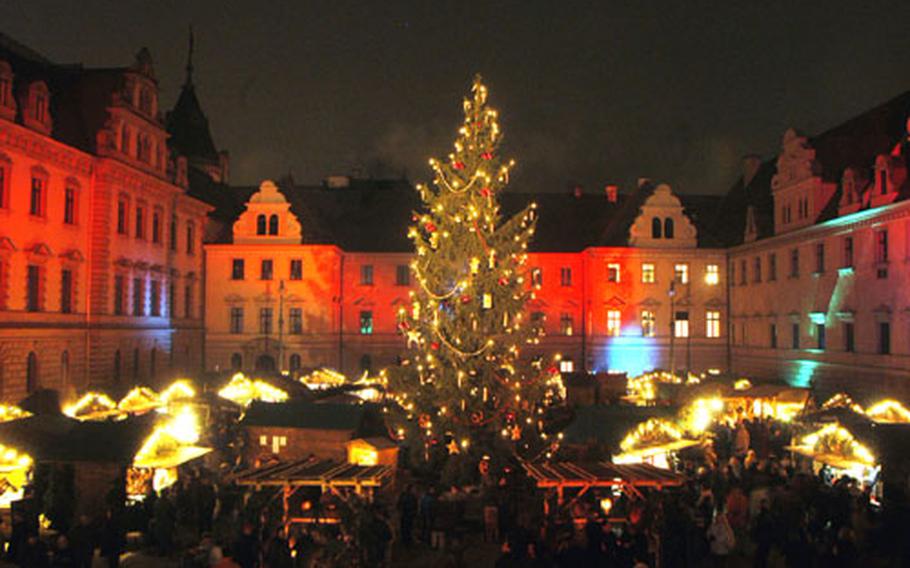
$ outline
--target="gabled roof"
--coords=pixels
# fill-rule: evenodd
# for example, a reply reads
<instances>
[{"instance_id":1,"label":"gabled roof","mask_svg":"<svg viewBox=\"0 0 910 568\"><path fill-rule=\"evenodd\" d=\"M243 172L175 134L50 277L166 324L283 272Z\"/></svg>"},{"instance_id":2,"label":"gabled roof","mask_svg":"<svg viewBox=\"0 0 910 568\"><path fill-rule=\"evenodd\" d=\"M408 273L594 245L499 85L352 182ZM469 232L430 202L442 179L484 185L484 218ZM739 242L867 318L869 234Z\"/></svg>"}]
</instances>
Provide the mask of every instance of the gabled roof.
<instances>
[{"instance_id":1,"label":"gabled roof","mask_svg":"<svg viewBox=\"0 0 910 568\"><path fill-rule=\"evenodd\" d=\"M283 403L270 403L255 401L250 405L241 421L243 426L277 427L322 430L355 431L361 428L364 422L367 410L365 405L358 405L327 403L315 403L307 401L291 401Z\"/></svg>"},{"instance_id":2,"label":"gabled roof","mask_svg":"<svg viewBox=\"0 0 910 568\"><path fill-rule=\"evenodd\" d=\"M136 453L151 430L154 416L149 415L129 418L121 421L79 421L60 414L39 414L33 416L0 424L0 444L11 446L30 455L37 462L71 463L76 462L111 463L127 465L132 463Z\"/></svg>"}]
</instances>

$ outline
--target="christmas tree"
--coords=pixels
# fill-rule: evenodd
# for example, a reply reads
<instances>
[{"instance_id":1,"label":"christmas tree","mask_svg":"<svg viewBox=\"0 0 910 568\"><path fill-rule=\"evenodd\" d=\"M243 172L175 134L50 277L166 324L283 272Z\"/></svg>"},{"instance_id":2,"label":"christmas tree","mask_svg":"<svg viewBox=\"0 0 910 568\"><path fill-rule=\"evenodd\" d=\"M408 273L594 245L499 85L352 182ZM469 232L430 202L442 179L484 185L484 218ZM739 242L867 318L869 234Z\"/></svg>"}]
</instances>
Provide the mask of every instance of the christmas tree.
<instances>
[{"instance_id":1,"label":"christmas tree","mask_svg":"<svg viewBox=\"0 0 910 568\"><path fill-rule=\"evenodd\" d=\"M542 430L543 407L560 378L551 360L521 358L521 349L540 340L539 322L530 322L525 312L525 304L535 292L525 279L528 243L536 227L536 203L506 220L500 212L499 196L508 183L513 160L504 160L498 152L502 136L497 112L487 106L487 89L477 76L470 96L464 100L464 119L452 152L445 160L430 159L435 178L432 185L416 185L424 206L414 217L408 235L414 242L416 255L410 266L416 282L409 307L400 309L400 330L406 336L409 357L389 374L390 388L403 411L408 431L424 445L443 445L452 453L466 452L489 453L504 447L520 450L534 447Z\"/></svg>"}]
</instances>

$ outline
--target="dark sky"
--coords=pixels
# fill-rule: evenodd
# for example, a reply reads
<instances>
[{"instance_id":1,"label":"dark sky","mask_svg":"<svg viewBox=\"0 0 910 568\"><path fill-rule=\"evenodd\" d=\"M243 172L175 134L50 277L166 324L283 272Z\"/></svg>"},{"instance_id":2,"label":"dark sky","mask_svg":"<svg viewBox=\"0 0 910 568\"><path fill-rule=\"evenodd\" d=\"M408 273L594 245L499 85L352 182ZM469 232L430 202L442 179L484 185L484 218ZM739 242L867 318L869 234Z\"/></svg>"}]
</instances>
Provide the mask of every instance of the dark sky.
<instances>
[{"instance_id":1,"label":"dark sky","mask_svg":"<svg viewBox=\"0 0 910 568\"><path fill-rule=\"evenodd\" d=\"M736 179L743 154L773 155L787 126L814 134L910 88L910 2L716 1L491 2L420 0L257 1L15 0L0 3L0 29L56 61L99 66L127 65L143 44L153 52L165 107L173 104L183 78L188 24L196 30L195 82L219 147L231 150L234 183L251 183L291 171L298 181L317 181L329 174L403 172L413 179L428 180L427 157L447 155L460 119L460 101L476 71L484 74L507 137L505 150L520 163L512 185L534 191L560 191L573 181L593 191L612 181L628 188L640 176L668 182L683 193L721 192Z\"/></svg>"}]
</instances>

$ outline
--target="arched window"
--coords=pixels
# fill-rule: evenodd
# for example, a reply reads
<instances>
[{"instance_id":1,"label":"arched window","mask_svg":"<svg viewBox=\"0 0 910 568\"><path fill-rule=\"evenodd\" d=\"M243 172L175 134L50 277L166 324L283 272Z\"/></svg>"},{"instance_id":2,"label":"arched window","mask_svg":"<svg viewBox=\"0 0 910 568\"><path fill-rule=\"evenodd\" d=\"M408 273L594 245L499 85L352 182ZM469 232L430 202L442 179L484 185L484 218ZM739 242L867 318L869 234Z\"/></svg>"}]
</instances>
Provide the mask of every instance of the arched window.
<instances>
[{"instance_id":1,"label":"arched window","mask_svg":"<svg viewBox=\"0 0 910 568\"><path fill-rule=\"evenodd\" d=\"M295 353L290 356L289 364L289 368L292 374L296 373L300 370L301 366L301 356Z\"/></svg>"},{"instance_id":2,"label":"arched window","mask_svg":"<svg viewBox=\"0 0 910 568\"><path fill-rule=\"evenodd\" d=\"M134 383L138 381L140 364L140 351L138 347L133 349L133 357L132 378Z\"/></svg>"},{"instance_id":3,"label":"arched window","mask_svg":"<svg viewBox=\"0 0 910 568\"><path fill-rule=\"evenodd\" d=\"M266 235L266 216L262 214L257 216L256 227L256 235Z\"/></svg>"},{"instance_id":4,"label":"arched window","mask_svg":"<svg viewBox=\"0 0 910 568\"><path fill-rule=\"evenodd\" d=\"M670 239L674 238L674 223L673 219L668 217L664 222L664 238Z\"/></svg>"},{"instance_id":5,"label":"arched window","mask_svg":"<svg viewBox=\"0 0 910 568\"><path fill-rule=\"evenodd\" d=\"M69 363L69 354L67 350L64 350L61 355L61 379L63 387L66 387L69 383L70 366Z\"/></svg>"},{"instance_id":6,"label":"arched window","mask_svg":"<svg viewBox=\"0 0 910 568\"><path fill-rule=\"evenodd\" d=\"M360 360L360 364L361 372L365 372L370 373L372 370L372 357L368 354L364 354Z\"/></svg>"},{"instance_id":7,"label":"arched window","mask_svg":"<svg viewBox=\"0 0 910 568\"><path fill-rule=\"evenodd\" d=\"M37 390L39 383L39 376L38 359L35 352L30 352L27 357L26 390L28 394L31 394Z\"/></svg>"},{"instance_id":8,"label":"arched window","mask_svg":"<svg viewBox=\"0 0 910 568\"><path fill-rule=\"evenodd\" d=\"M242 355L239 353L233 353L231 357L231 367L233 371L242 371Z\"/></svg>"},{"instance_id":9,"label":"arched window","mask_svg":"<svg viewBox=\"0 0 910 568\"><path fill-rule=\"evenodd\" d=\"M269 224L268 231L269 235L278 235L278 230L279 220L277 214L272 214L269 219Z\"/></svg>"},{"instance_id":10,"label":"arched window","mask_svg":"<svg viewBox=\"0 0 910 568\"><path fill-rule=\"evenodd\" d=\"M114 355L114 360L113 379L115 385L119 385L121 381L122 363L122 359L121 352L118 348Z\"/></svg>"},{"instance_id":11,"label":"arched window","mask_svg":"<svg viewBox=\"0 0 910 568\"><path fill-rule=\"evenodd\" d=\"M651 227L652 234L652 238L656 239L660 239L662 235L662 225L661 220L657 217L652 218L652 229Z\"/></svg>"}]
</instances>

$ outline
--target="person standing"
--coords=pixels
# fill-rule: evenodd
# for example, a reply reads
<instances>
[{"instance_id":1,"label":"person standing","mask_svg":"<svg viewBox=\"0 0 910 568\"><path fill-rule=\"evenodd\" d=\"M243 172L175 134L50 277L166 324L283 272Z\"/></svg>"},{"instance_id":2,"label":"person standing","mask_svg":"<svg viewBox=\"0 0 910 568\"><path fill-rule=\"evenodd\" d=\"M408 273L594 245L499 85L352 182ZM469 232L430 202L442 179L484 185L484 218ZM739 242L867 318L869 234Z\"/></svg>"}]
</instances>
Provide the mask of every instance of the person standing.
<instances>
[{"instance_id":1,"label":"person standing","mask_svg":"<svg viewBox=\"0 0 910 568\"><path fill-rule=\"evenodd\" d=\"M75 564L78 568L91 568L95 550L95 537L89 517L83 514L79 516L77 523L70 531L69 536L69 543L73 553Z\"/></svg>"},{"instance_id":2,"label":"person standing","mask_svg":"<svg viewBox=\"0 0 910 568\"><path fill-rule=\"evenodd\" d=\"M399 497L397 507L400 517L399 521L400 529L400 537L402 544L406 547L411 546L413 539L413 526L418 507L418 502L411 485L408 485Z\"/></svg>"},{"instance_id":3,"label":"person standing","mask_svg":"<svg viewBox=\"0 0 910 568\"><path fill-rule=\"evenodd\" d=\"M120 556L123 549L124 540L123 533L119 520L114 511L109 509L106 513L100 536L100 542L101 556L106 560L108 568L119 568Z\"/></svg>"},{"instance_id":4,"label":"person standing","mask_svg":"<svg viewBox=\"0 0 910 568\"><path fill-rule=\"evenodd\" d=\"M707 534L713 565L717 568L723 568L727 566L728 559L735 547L736 542L734 533L729 523L725 512L719 508L716 513L712 522L708 529Z\"/></svg>"}]
</instances>

